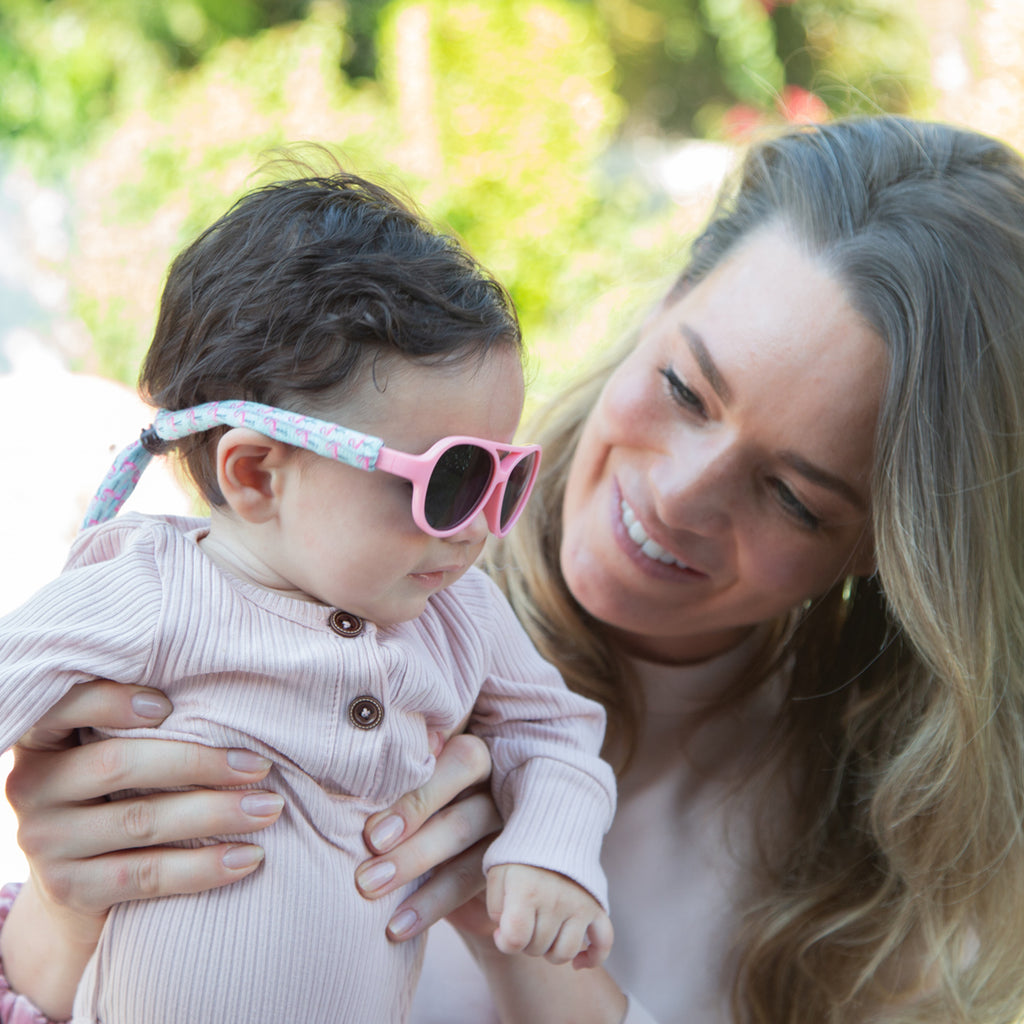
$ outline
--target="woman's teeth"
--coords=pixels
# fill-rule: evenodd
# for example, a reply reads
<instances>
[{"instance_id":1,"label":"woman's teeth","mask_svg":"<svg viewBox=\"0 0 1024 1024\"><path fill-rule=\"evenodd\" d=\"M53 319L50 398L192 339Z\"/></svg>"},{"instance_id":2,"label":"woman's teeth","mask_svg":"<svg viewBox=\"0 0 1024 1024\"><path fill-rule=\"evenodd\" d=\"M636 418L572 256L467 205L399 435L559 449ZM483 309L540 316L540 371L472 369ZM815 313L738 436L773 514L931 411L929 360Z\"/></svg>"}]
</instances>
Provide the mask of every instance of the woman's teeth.
<instances>
[{"instance_id":1,"label":"woman's teeth","mask_svg":"<svg viewBox=\"0 0 1024 1024\"><path fill-rule=\"evenodd\" d=\"M623 499L620 504L623 523L629 536L639 547L642 553L651 559L667 565L674 565L684 569L688 567L666 551L657 543L648 537L642 526L631 509Z\"/></svg>"}]
</instances>

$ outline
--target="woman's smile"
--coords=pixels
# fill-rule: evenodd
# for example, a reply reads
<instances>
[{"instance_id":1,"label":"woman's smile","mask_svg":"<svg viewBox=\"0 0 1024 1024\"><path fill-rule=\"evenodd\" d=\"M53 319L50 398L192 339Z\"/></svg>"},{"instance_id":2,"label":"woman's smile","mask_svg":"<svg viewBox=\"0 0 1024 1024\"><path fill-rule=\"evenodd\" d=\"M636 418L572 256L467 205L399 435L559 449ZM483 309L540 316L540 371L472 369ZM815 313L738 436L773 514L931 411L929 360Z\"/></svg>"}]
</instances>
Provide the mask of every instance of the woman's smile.
<instances>
[{"instance_id":1,"label":"woman's smile","mask_svg":"<svg viewBox=\"0 0 1024 1024\"><path fill-rule=\"evenodd\" d=\"M707 574L695 568L665 548L662 544L650 537L643 524L627 501L620 495L618 499L619 521L614 532L624 551L642 571L660 579L675 582L707 579Z\"/></svg>"},{"instance_id":2,"label":"woman's smile","mask_svg":"<svg viewBox=\"0 0 1024 1024\"><path fill-rule=\"evenodd\" d=\"M669 553L655 541L649 538L642 525L626 501L622 500L620 504L622 515L622 521L631 540L636 544L643 555L662 564L675 566L685 569L689 568Z\"/></svg>"}]
</instances>

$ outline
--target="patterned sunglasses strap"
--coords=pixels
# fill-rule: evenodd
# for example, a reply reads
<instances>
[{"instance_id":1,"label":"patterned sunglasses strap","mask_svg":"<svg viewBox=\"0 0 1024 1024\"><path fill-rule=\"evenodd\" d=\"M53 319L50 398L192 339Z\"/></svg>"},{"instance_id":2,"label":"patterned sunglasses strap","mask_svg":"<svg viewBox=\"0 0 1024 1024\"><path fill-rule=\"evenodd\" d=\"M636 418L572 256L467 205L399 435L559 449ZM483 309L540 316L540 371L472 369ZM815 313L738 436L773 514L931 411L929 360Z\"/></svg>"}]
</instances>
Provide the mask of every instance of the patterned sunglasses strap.
<instances>
[{"instance_id":1,"label":"patterned sunglasses strap","mask_svg":"<svg viewBox=\"0 0 1024 1024\"><path fill-rule=\"evenodd\" d=\"M142 431L139 439L120 453L92 499L84 517L82 528L93 526L114 517L132 492L153 456L169 449L169 442L222 425L232 427L247 427L276 440L312 451L317 454L358 468L373 470L383 443L381 439L342 427L336 424L269 406L239 400L214 402L178 411L159 410L151 426Z\"/></svg>"}]
</instances>

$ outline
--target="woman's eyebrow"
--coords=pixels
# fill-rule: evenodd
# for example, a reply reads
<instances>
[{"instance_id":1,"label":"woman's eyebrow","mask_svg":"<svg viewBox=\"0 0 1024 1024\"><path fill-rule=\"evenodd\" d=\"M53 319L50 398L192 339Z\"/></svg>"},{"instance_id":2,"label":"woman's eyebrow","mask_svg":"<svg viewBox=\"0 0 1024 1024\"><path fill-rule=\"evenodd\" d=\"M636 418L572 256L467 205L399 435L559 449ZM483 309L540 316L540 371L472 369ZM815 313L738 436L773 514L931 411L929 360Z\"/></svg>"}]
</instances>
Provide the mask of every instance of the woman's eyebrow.
<instances>
[{"instance_id":1,"label":"woman's eyebrow","mask_svg":"<svg viewBox=\"0 0 1024 1024\"><path fill-rule=\"evenodd\" d=\"M731 402L732 396L731 390L712 358L700 334L687 324L680 324L680 330L685 339L690 350L708 382L723 404L727 405Z\"/></svg>"}]
</instances>

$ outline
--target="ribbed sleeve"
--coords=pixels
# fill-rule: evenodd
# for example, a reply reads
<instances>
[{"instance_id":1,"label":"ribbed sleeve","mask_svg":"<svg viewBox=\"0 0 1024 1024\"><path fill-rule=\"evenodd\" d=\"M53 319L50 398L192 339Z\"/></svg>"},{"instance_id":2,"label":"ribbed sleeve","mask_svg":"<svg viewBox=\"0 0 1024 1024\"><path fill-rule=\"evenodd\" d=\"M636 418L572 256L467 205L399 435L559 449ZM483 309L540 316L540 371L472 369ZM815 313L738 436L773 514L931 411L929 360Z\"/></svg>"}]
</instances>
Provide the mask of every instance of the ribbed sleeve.
<instances>
[{"instance_id":1,"label":"ribbed sleeve","mask_svg":"<svg viewBox=\"0 0 1024 1024\"><path fill-rule=\"evenodd\" d=\"M69 570L41 590L28 603L0 620L0 749L7 749L46 711L76 683L99 676L119 681L141 682L147 676L156 621L160 614L161 584L155 569L152 550L141 535L123 532L132 542L115 558L100 565L88 565Z\"/></svg>"},{"instance_id":2,"label":"ribbed sleeve","mask_svg":"<svg viewBox=\"0 0 1024 1024\"><path fill-rule=\"evenodd\" d=\"M538 655L504 599L491 600L489 589L495 586L482 577L480 602L488 606L487 618L482 606L471 613L490 624L480 640L488 650L490 666L475 706L471 729L488 742L493 762L492 788L506 827L485 854L484 869L500 863L523 863L564 874L581 884L607 909L607 884L599 863L600 848L615 811L615 783L613 771L598 755L604 734L605 716L601 706L568 690L556 671Z\"/></svg>"}]
</instances>

